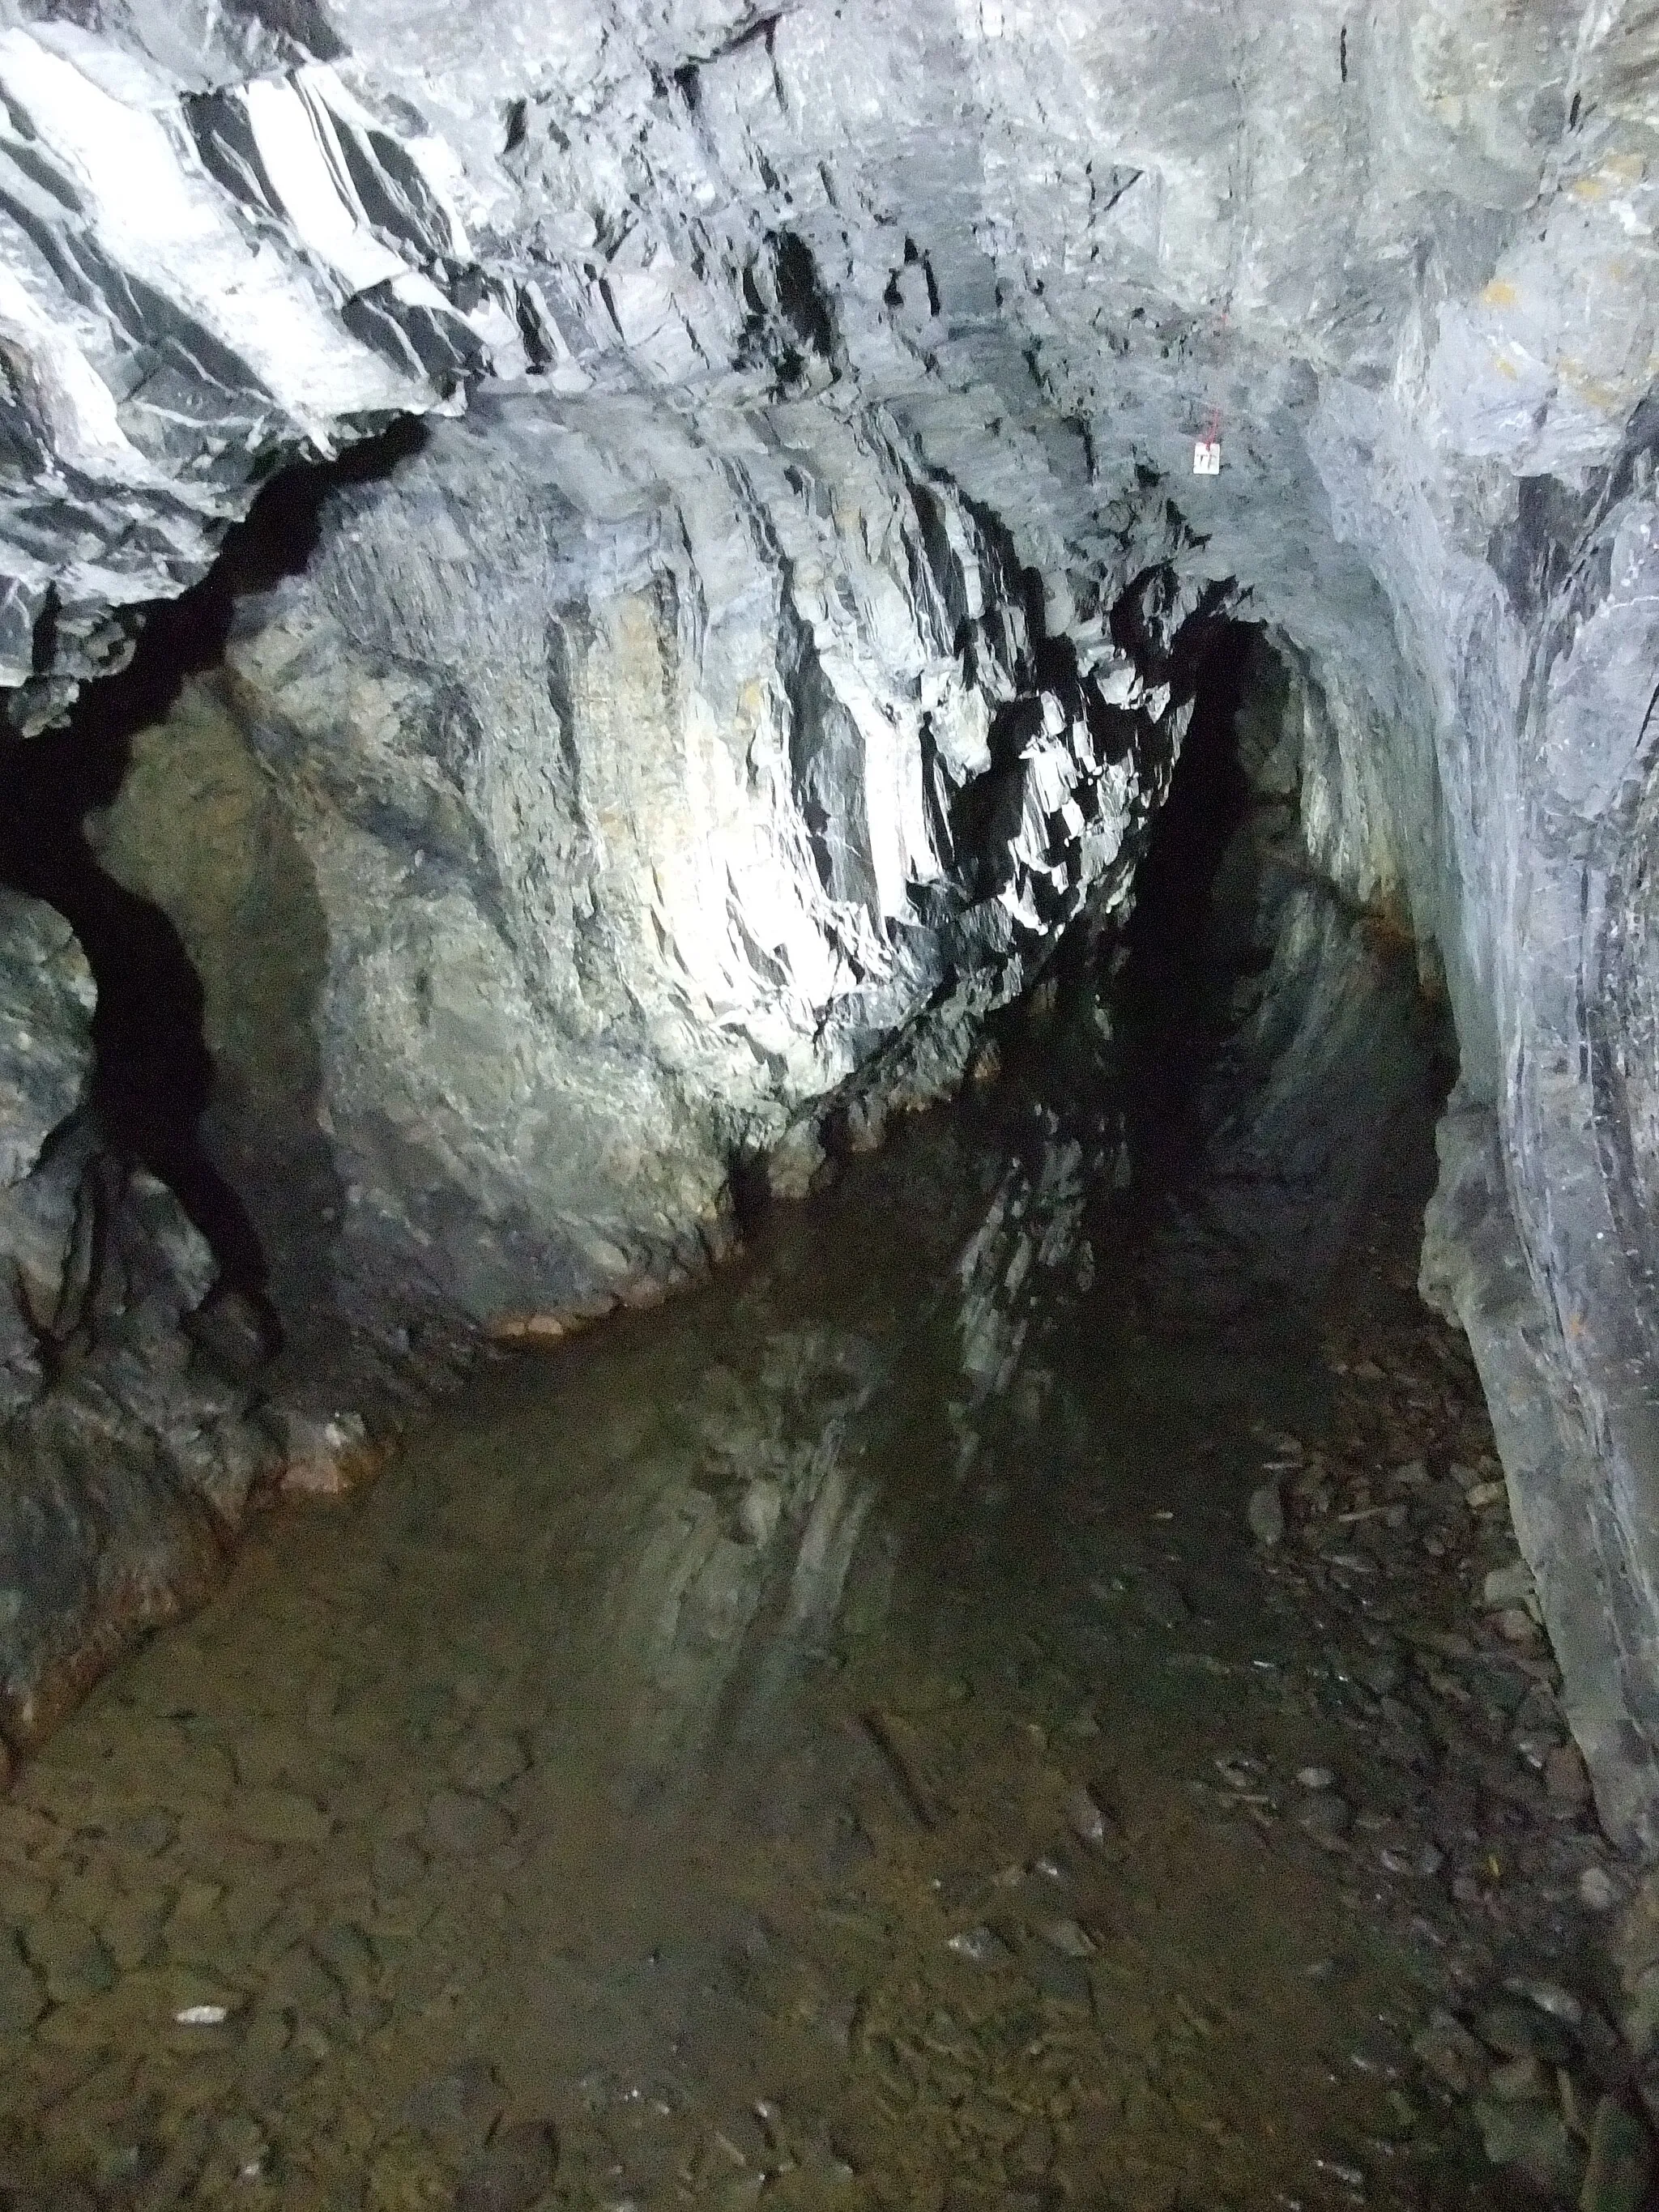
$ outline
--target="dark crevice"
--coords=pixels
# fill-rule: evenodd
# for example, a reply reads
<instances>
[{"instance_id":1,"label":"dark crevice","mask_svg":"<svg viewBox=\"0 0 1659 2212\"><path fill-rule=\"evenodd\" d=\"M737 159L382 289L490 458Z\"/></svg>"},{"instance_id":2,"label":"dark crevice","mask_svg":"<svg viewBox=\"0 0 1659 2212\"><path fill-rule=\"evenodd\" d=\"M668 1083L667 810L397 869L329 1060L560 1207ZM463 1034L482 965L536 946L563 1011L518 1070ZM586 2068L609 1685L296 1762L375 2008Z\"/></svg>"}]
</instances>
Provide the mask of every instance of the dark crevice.
<instances>
[{"instance_id":1,"label":"dark crevice","mask_svg":"<svg viewBox=\"0 0 1659 2212\"><path fill-rule=\"evenodd\" d=\"M332 27L318 0L249 0L249 12L270 30L299 50L295 58L331 62L341 58L349 51Z\"/></svg>"},{"instance_id":2,"label":"dark crevice","mask_svg":"<svg viewBox=\"0 0 1659 2212\"><path fill-rule=\"evenodd\" d=\"M1216 956L1211 926L1214 890L1224 856L1249 807L1251 793L1237 749L1236 724L1248 682L1254 630L1231 622L1213 624L1196 672L1193 713L1168 797L1136 874L1136 905L1123 940L1128 957L1120 986L1119 1005L1129 1066L1129 1133L1139 1183L1167 1183L1191 1142L1194 1093L1205 1066L1220 1040L1213 1013Z\"/></svg>"},{"instance_id":3,"label":"dark crevice","mask_svg":"<svg viewBox=\"0 0 1659 2212\"><path fill-rule=\"evenodd\" d=\"M1300 757L1310 702L1297 676L1255 627L1227 621L1212 624L1194 667L1194 710L1166 799L1139 868L1114 1004L1131 1164L1124 1223L1142 1253L1150 1321L1163 1332L1225 1327L1237 1350L1319 1325L1322 1305L1360 1220L1410 1246L1435 1177L1433 1127L1450 1073L1439 1016L1419 989L1416 946L1397 915L1358 905L1322 873L1303 841Z\"/></svg>"},{"instance_id":4,"label":"dark crevice","mask_svg":"<svg viewBox=\"0 0 1659 2212\"><path fill-rule=\"evenodd\" d=\"M780 308L804 344L824 361L831 360L836 351L836 334L830 300L809 246L797 234L785 231L774 240L776 292Z\"/></svg>"},{"instance_id":5,"label":"dark crevice","mask_svg":"<svg viewBox=\"0 0 1659 2212\"><path fill-rule=\"evenodd\" d=\"M168 1186L211 1249L220 1274L212 1297L235 1291L256 1308L267 1350L279 1336L266 1297L267 1259L246 1206L205 1150L200 1125L214 1087L214 1066L204 1034L204 990L175 925L159 907L128 890L101 867L85 832L86 815L114 801L127 771L134 734L167 715L187 678L221 661L239 600L304 570L318 544L323 504L335 486L380 477L425 442L425 425L408 421L357 447L337 462L290 468L267 483L245 521L228 533L215 568L187 593L150 608L127 666L82 692L66 723L39 738L0 737L0 883L52 906L75 931L98 994L91 1025L94 1060L84 1107L118 1176L140 1165Z\"/></svg>"},{"instance_id":6,"label":"dark crevice","mask_svg":"<svg viewBox=\"0 0 1659 2212\"><path fill-rule=\"evenodd\" d=\"M728 1188L739 1233L745 1242L752 1241L761 1231L770 1212L772 1194L765 1153L742 1147L731 1154L728 1162Z\"/></svg>"}]
</instances>

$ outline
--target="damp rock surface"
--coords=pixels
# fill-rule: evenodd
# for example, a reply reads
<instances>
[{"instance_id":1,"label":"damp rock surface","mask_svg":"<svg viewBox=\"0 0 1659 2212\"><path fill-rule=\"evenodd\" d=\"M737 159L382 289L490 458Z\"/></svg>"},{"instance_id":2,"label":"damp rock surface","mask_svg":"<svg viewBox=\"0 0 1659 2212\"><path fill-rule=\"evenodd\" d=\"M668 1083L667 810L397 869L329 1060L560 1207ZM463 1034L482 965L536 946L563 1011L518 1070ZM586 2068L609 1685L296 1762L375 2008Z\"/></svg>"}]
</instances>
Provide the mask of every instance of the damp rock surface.
<instances>
[{"instance_id":1,"label":"damp rock surface","mask_svg":"<svg viewBox=\"0 0 1659 2212\"><path fill-rule=\"evenodd\" d=\"M304 931L270 872L274 841L229 855L243 887L291 940L280 988L304 1048L279 1111L328 1127L326 1207L307 1225L257 1155L270 1112L257 1096L241 1115L244 1186L267 1189L272 1236L294 1246L296 1306L331 1268L370 1324L400 1304L499 1329L528 1316L599 1310L632 1288L683 1279L730 1243L732 1164L817 1139L836 1102L863 1127L958 1089L992 1012L1014 998L1070 921L1103 928L1118 909L1190 714L1204 595L1160 563L1139 585L1133 643L1053 641L1007 535L925 470L897 428L803 411L773 423L717 410L683 423L633 400L556 406L526 396L481 401L467 422L441 428L393 478L331 503L324 543L306 576L244 613L220 683L187 703L209 738L191 779L251 778L287 842L307 902ZM180 746L165 726L143 741L151 780L125 790L110 834L157 885L158 815L179 803ZM210 833L182 902L213 943L205 896L234 896ZM248 1024L221 1052L231 1074L271 1060L265 1024ZM1123 555L1098 582L1103 610L1135 565ZM247 990L241 964L222 980L228 1022Z\"/></svg>"},{"instance_id":2,"label":"damp rock surface","mask_svg":"<svg viewBox=\"0 0 1659 2212\"><path fill-rule=\"evenodd\" d=\"M493 1369L356 1502L260 1523L220 1598L105 1682L26 1768L0 1813L8 1945L0 1954L0 2116L9 2185L162 2190L203 2203L520 2205L650 2201L1044 2204L1106 2191L1118 2201L1438 2206L1510 2205L1526 2173L1633 2171L1647 2141L1637 2104L1598 2110L1631 2065L1601 2007L1577 1880L1610 1855L1583 1808L1547 1805L1535 1763L1563 1734L1550 1663L1483 1626L1473 1572L1502 1538L1448 1470L1490 1464L1490 1437L1465 1353L1411 1298L1410 1214L1344 1274L1343 1327L1321 1342L1265 1291L1246 1320L1176 1319L1143 1295L1123 1224L1077 1205L1058 1118L1009 1098L921 1123L807 1208L780 1211L750 1255L675 1304ZM1285 1536L1264 1559L1243 1521L1265 1468L1283 1485Z\"/></svg>"},{"instance_id":3,"label":"damp rock surface","mask_svg":"<svg viewBox=\"0 0 1659 2212\"><path fill-rule=\"evenodd\" d=\"M157 775L121 861L224 985L210 1146L259 1217L297 1360L259 1424L180 1347L192 1255L162 1199L125 1272L150 1318L83 1397L25 1424L78 1529L64 1575L22 1577L32 1620L9 1696L58 1708L155 1609L205 1586L196 1504L228 1540L264 1470L342 1484L497 1320L527 1338L695 1272L723 1242L721 1193L768 1157L799 1187L823 1153L973 1064L975 1026L1073 928L1115 912L1180 726L1182 632L1225 602L1261 623L1293 680L1299 846L1316 884L1295 921L1307 1026L1275 1031L1285 1112L1237 1146L1224 1214L1193 1232L1249 1241L1255 1171L1288 1188L1318 1139L1302 1115L1376 957L1413 967L1451 1011L1461 1064L1422 1280L1480 1360L1516 1522L1602 1817L1628 1846L1659 1841L1659 1549L1654 1539L1651 676L1655 655L1653 22L1640 8L1300 1L1272 12L929 0L923 5L398 4L56 7L11 0L0 27L9 474L0 503L0 656L11 731L34 733L129 654L139 610L196 583L271 469L419 416L430 443L322 520L316 574L261 602L180 715L230 721L221 800L258 762L261 807L180 840L166 810L200 780ZM101 1522L69 1464L109 1407L125 1495ZM228 946L258 946L240 1005ZM70 1010L45 1059L76 1050Z\"/></svg>"}]
</instances>

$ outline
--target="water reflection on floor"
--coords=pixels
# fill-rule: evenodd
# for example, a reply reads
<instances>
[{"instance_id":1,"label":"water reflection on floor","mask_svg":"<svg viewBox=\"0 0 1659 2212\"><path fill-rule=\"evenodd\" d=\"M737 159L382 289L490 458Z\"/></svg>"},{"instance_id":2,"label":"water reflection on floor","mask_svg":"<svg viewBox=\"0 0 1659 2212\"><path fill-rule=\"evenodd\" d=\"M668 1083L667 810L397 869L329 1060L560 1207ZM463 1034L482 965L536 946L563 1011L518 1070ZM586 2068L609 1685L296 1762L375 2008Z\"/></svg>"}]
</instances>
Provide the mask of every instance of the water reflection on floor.
<instances>
[{"instance_id":1,"label":"water reflection on floor","mask_svg":"<svg viewBox=\"0 0 1659 2212\"><path fill-rule=\"evenodd\" d=\"M1327 1378L1312 1348L1287 1337L1269 1358L1149 1340L1083 1212L1083 1160L1036 1120L1017 1137L939 1116L854 1169L832 1196L775 1218L757 1250L696 1294L483 1376L366 1496L262 1524L219 1601L106 1682L0 1803L0 1874L17 1941L0 1959L1 2098L20 2161L46 2160L129 2203L347 2207L709 2206L1245 2208L1489 2202L1437 2147L1401 2085L1402 2046L1419 2015L1411 1962L1316 1843L1264 1835L1249 1780L1332 1759L1334 1723L1295 1689L1299 1627L1270 1606L1242 1525L1267 1426L1317 1424Z\"/></svg>"}]
</instances>

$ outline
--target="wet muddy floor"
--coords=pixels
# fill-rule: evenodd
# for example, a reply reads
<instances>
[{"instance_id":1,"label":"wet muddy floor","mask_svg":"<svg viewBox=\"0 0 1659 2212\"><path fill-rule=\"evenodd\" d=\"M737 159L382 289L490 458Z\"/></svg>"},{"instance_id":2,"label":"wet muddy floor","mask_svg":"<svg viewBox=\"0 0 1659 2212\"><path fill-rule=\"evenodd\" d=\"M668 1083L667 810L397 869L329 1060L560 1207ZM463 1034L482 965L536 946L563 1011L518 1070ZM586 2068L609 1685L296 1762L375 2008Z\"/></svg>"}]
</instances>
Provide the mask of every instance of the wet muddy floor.
<instances>
[{"instance_id":1,"label":"wet muddy floor","mask_svg":"<svg viewBox=\"0 0 1659 2212\"><path fill-rule=\"evenodd\" d=\"M1398 1257L1372 1254L1340 1302L1346 1331L1300 1329L1266 1296L1255 1328L1160 1334L1081 1200L1082 1162L1039 1116L1016 1132L968 1114L921 1121L817 1201L775 1211L751 1251L695 1293L483 1374L364 1495L264 1520L216 1601L108 1679L0 1802L1 2175L22 2203L403 2208L653 2207L1254 2209L1512 2203L1459 2105L1410 2054L1428 2016L1527 1960L1571 1981L1583 1937L1571 1883L1603 1849L1547 1724L1548 1660L1517 1620L1503 1644L1467 1613L1482 1538L1465 1492L1494 1468L1467 1363L1416 1304ZM1285 1533L1246 1525L1265 1468L1283 1489ZM1516 1705L1537 1687L1538 1758L1516 1753ZM1525 1879L1530 1917L1505 1921L1504 1892Z\"/></svg>"}]
</instances>

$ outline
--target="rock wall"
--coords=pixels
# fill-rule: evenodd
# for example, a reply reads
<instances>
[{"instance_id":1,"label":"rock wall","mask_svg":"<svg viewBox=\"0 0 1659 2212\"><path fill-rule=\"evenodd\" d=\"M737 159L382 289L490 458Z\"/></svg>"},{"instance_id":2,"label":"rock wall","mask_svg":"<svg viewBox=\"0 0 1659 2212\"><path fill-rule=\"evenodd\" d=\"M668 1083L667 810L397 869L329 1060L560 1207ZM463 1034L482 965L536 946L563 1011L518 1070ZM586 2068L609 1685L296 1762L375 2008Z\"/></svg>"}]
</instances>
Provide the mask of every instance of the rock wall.
<instances>
[{"instance_id":1,"label":"rock wall","mask_svg":"<svg viewBox=\"0 0 1659 2212\"><path fill-rule=\"evenodd\" d=\"M221 1138L276 1260L276 1301L299 1328L322 1282L373 1329L432 1315L507 1332L682 1277L728 1241L733 1163L769 1158L784 1184L811 1172L829 1100L861 1113L947 1094L962 1081L988 1010L1015 995L1073 917L1121 903L1139 836L1170 775L1183 720L1181 640L1198 606L1154 573L1133 650L1105 635L1051 653L1009 549L945 486L929 487L895 433L818 414L680 422L632 401L556 404L520 395L485 398L387 482L337 496L306 576L243 611L222 669L137 743L135 766L98 839L106 866L174 915L207 984L209 1037L222 1070ZM195 834L170 848L167 826L184 817Z\"/></svg>"},{"instance_id":2,"label":"rock wall","mask_svg":"<svg viewBox=\"0 0 1659 2212\"><path fill-rule=\"evenodd\" d=\"M305 574L242 601L221 665L187 681L167 720L134 733L118 797L90 818L97 860L118 886L168 917L198 978L216 1085L204 1135L254 1220L286 1351L253 1371L194 1312L214 1269L163 1188L143 1181L139 1219L70 1085L59 1123L62 1201L144 1264L53 1295L41 1392L20 1410L9 1449L50 1471L56 1516L47 1534L21 1522L10 1547L20 1605L3 1653L9 1733L29 1741L112 1645L157 1615L161 1598L106 1570L116 1532L84 1497L88 1451L150 1469L158 1505L119 1500L122 1536L154 1521L155 1589L197 1595L215 1556L176 1560L169 1516L230 1542L258 1486L332 1487L481 1338L541 1337L687 1279L732 1242L734 1178L801 1190L834 1145L872 1141L884 1116L960 1086L992 1011L1022 991L1074 921L1109 923L1178 753L1200 639L1222 595L1176 580L1159 517L1100 581L1118 596L1062 640L1046 636L1041 593L995 523L926 474L896 428L801 410L671 421L632 399L556 404L521 393L484 396L383 480L336 489ZM118 1424L88 1433L92 1392Z\"/></svg>"},{"instance_id":3,"label":"rock wall","mask_svg":"<svg viewBox=\"0 0 1659 2212\"><path fill-rule=\"evenodd\" d=\"M474 1327L575 1309L698 1261L734 1163L770 1152L783 1182L809 1169L825 1099L856 1122L957 1079L986 1008L1020 987L1070 919L1116 900L1169 769L1186 623L1236 603L1299 669L1318 728L1301 785L1309 854L1351 906L1408 933L1450 1000L1463 1063L1425 1279L1471 1332L1604 1815L1630 1841L1659 1841L1659 1553L1650 1389L1653 1044L1644 867L1651 680L1656 31L1633 3L1121 8L1005 0L523 7L350 0L314 9L15 6L0 38L7 434L5 659L20 732L127 649L122 611L191 583L271 465L424 411L433 435L391 479L337 494L309 574L245 610L225 664L152 736L103 842L109 867L169 908L198 960L223 1079L211 1136L262 1222L285 1308L349 1315L386 1393ZM246 976L216 949L233 908L253 953ZM1192 477L1193 440L1216 425L1223 474Z\"/></svg>"}]
</instances>

